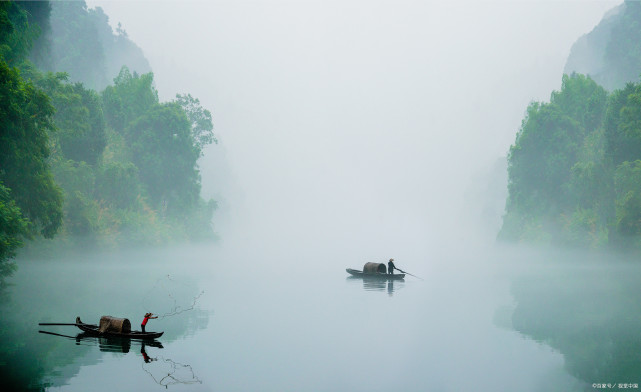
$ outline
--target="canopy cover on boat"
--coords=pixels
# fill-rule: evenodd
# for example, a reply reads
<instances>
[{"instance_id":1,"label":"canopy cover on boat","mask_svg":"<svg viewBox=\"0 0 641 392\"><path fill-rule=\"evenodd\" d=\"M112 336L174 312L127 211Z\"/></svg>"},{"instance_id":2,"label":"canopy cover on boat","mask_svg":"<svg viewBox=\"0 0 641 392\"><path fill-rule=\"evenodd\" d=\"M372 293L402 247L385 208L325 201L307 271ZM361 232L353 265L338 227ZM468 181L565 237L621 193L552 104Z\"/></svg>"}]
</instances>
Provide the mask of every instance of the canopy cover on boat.
<instances>
[{"instance_id":1,"label":"canopy cover on boat","mask_svg":"<svg viewBox=\"0 0 641 392\"><path fill-rule=\"evenodd\" d=\"M383 263L379 263L367 262L366 264L365 262L363 269L363 273L368 274L385 273L383 274L387 273L387 269L385 264Z\"/></svg>"},{"instance_id":2,"label":"canopy cover on boat","mask_svg":"<svg viewBox=\"0 0 641 392\"><path fill-rule=\"evenodd\" d=\"M101 333L110 332L127 333L131 332L131 324L129 320L125 318L117 318L110 316L102 316L100 320L99 327L99 332Z\"/></svg>"}]
</instances>

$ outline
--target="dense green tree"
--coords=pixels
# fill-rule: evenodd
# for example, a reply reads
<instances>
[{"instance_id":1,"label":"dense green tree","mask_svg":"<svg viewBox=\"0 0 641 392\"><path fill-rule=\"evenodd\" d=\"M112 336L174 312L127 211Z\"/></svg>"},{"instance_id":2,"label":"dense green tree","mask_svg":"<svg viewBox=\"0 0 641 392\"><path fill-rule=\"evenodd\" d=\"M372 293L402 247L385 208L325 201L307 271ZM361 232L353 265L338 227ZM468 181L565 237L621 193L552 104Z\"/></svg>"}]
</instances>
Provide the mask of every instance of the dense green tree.
<instances>
[{"instance_id":1,"label":"dense green tree","mask_svg":"<svg viewBox=\"0 0 641 392\"><path fill-rule=\"evenodd\" d=\"M614 215L614 209L612 204L613 194L611 171L601 162L579 162L573 166L571 182L568 186L569 191L568 196L576 211L590 211L595 220L595 225L594 229L598 231L602 228L608 226Z\"/></svg>"},{"instance_id":2,"label":"dense green tree","mask_svg":"<svg viewBox=\"0 0 641 392\"><path fill-rule=\"evenodd\" d=\"M50 18L52 5L50 1L20 1L16 2L27 12L28 22L30 26L38 27L39 33L32 43L29 59L45 69L52 69L51 42L50 40L51 30Z\"/></svg>"},{"instance_id":3,"label":"dense green tree","mask_svg":"<svg viewBox=\"0 0 641 392\"><path fill-rule=\"evenodd\" d=\"M146 113L130 124L126 131L126 137L130 144L134 164L139 168L139 175L141 180L145 185L149 196L154 204L160 206L161 210L175 212L189 209L195 205L199 197L200 187L200 178L196 167L199 151L195 144L188 119L181 106L175 103L165 103L156 105Z\"/></svg>"},{"instance_id":4,"label":"dense green tree","mask_svg":"<svg viewBox=\"0 0 641 392\"><path fill-rule=\"evenodd\" d=\"M30 237L29 221L23 217L21 210L16 204L11 195L10 189L6 188L0 181L0 289L3 285L3 278L11 273L16 265L6 262L15 256L15 252L22 244L24 238Z\"/></svg>"},{"instance_id":5,"label":"dense green tree","mask_svg":"<svg viewBox=\"0 0 641 392\"><path fill-rule=\"evenodd\" d=\"M65 244L90 243L109 246L161 243L171 238L212 238L211 218L216 202L200 199L200 178L197 161L206 145L215 142L211 113L189 94L179 95L174 102L160 103L153 82L153 74L132 72L121 60L126 59L145 65L144 57L119 25L115 35L101 9L91 10L82 2L0 3L0 57L0 111L0 241L0 272L4 266L2 257L11 257L24 238L33 238L37 233L49 238L61 232ZM110 67L121 70L112 84L99 94L87 87L106 86ZM66 73L42 72L37 66L49 71L62 70ZM34 42L40 31L45 32Z\"/></svg>"},{"instance_id":6,"label":"dense green tree","mask_svg":"<svg viewBox=\"0 0 641 392\"><path fill-rule=\"evenodd\" d=\"M16 66L28 56L34 41L40 33L40 29L38 25L29 23L29 13L23 6L15 2L0 2L0 57L4 59L10 66Z\"/></svg>"},{"instance_id":7,"label":"dense green tree","mask_svg":"<svg viewBox=\"0 0 641 392\"><path fill-rule=\"evenodd\" d=\"M606 156L608 163L615 167L626 161L633 161L641 158L641 85L629 83L622 90L618 90L613 93L609 103L605 122Z\"/></svg>"},{"instance_id":8,"label":"dense green tree","mask_svg":"<svg viewBox=\"0 0 641 392\"><path fill-rule=\"evenodd\" d=\"M637 186L640 181L638 163L641 158L641 85L638 81L641 74L641 2L626 0L622 4L609 11L592 31L579 39L573 47L566 66L566 72L580 71L589 75L613 93L607 93L588 78L578 75L564 76L562 91L552 93L550 105L556 106L560 113L576 121L584 136L575 156L571 146L554 146L559 141L552 139L542 141L546 147L527 146L518 139L513 147L515 159L509 172L510 189L501 237L516 240L523 238L522 234L532 228L534 233L544 233L559 242L582 246L599 246L610 245L618 248L630 246L641 247L641 225L638 221L641 215L641 195ZM531 167L519 162L519 155L535 157L538 152L543 152L542 161L538 168L548 184L556 179L560 190L557 200L564 206L555 212L534 196L546 191L536 173L537 165L530 160ZM568 181L549 171L544 150L557 148L563 151L572 163ZM531 130L542 140L547 131L535 125Z\"/></svg>"},{"instance_id":9,"label":"dense green tree","mask_svg":"<svg viewBox=\"0 0 641 392\"><path fill-rule=\"evenodd\" d=\"M189 94L182 95L177 93L176 102L182 107L186 114L191 125L192 133L196 148L199 150L199 155L202 156L203 147L212 143L217 143L217 140L213 133L213 128L212 117L210 111L205 109L201 106L200 101Z\"/></svg>"},{"instance_id":10,"label":"dense green tree","mask_svg":"<svg viewBox=\"0 0 641 392\"><path fill-rule=\"evenodd\" d=\"M500 234L501 238L515 240L522 238L528 231L537 232L546 231L554 240L563 241L558 232L563 226L574 227L573 219L585 220L586 216L605 216L598 202L595 210L594 195L578 196L585 191L598 190L605 175L600 153L594 151L603 145L601 129L607 101L607 92L588 77L574 74L563 76L561 90L552 93L550 103L531 103L508 157L508 198L503 227ZM540 237L531 233L526 237Z\"/></svg>"},{"instance_id":11,"label":"dense green tree","mask_svg":"<svg viewBox=\"0 0 641 392\"><path fill-rule=\"evenodd\" d=\"M106 88L102 93L103 109L106 120L108 125L118 132L123 132L129 123L133 121L145 113L159 102L158 94L153 85L153 73L139 75L135 72L132 74L127 67L123 67L118 75L114 80L114 85Z\"/></svg>"},{"instance_id":12,"label":"dense green tree","mask_svg":"<svg viewBox=\"0 0 641 392\"><path fill-rule=\"evenodd\" d=\"M0 61L0 180L11 190L11 194L22 211L23 215L33 223L32 228L48 238L53 236L62 222L62 193L54 181L49 168L49 145L48 131L55 129L52 121L54 110L47 95L31 83L23 81L17 69L11 68L4 62Z\"/></svg>"},{"instance_id":13,"label":"dense green tree","mask_svg":"<svg viewBox=\"0 0 641 392\"><path fill-rule=\"evenodd\" d=\"M41 30L36 22L46 20L49 2L34 4L10 2L0 2L0 286L4 286L4 278L12 272L16 265L9 262L25 239L30 239L39 233L49 238L55 234L62 222L62 193L54 182L49 167L49 143L48 132L53 130L52 115L54 111L46 94L32 84L24 80L16 66L28 67L27 57L35 39Z\"/></svg>"},{"instance_id":14,"label":"dense green tree","mask_svg":"<svg viewBox=\"0 0 641 392\"><path fill-rule=\"evenodd\" d=\"M105 127L100 99L94 91L85 89L80 83L71 84L67 82L67 75L63 73L54 73L43 74L35 69L26 69L28 77L44 91L51 98L55 111L52 122L57 132L51 133L51 143L54 153L50 160L54 179L62 188L64 198L63 211L63 220L64 234L75 236L85 236L92 234L95 224L97 205L93 200L95 177L93 166L97 165L106 144Z\"/></svg>"},{"instance_id":15,"label":"dense green tree","mask_svg":"<svg viewBox=\"0 0 641 392\"><path fill-rule=\"evenodd\" d=\"M514 207L537 214L555 214L559 213L563 203L564 190L562 185L569 180L572 166L576 160L576 155L580 142L582 130L579 124L553 105L534 103L529 106L526 119L517 137L515 145L510 149L508 170L509 178L510 201Z\"/></svg>"},{"instance_id":16,"label":"dense green tree","mask_svg":"<svg viewBox=\"0 0 641 392\"><path fill-rule=\"evenodd\" d=\"M564 79L562 91L553 93L550 104L532 103L509 157L509 195L501 238L512 240L546 237L556 242L580 246L599 247L607 244L617 247L641 247L641 157L641 84L628 83L623 89L614 91L608 98L589 78L574 75Z\"/></svg>"},{"instance_id":17,"label":"dense green tree","mask_svg":"<svg viewBox=\"0 0 641 392\"><path fill-rule=\"evenodd\" d=\"M53 165L53 171L55 180L62 187L64 195L64 228L67 233L77 237L84 237L93 234L95 226L95 205L93 201L93 196L95 180L94 170L86 163L82 161L75 161L59 156Z\"/></svg>"},{"instance_id":18,"label":"dense green tree","mask_svg":"<svg viewBox=\"0 0 641 392\"><path fill-rule=\"evenodd\" d=\"M581 124L585 135L596 130L603 124L603 118L606 108L607 94L606 90L595 82L588 76L577 74L571 75L563 75L561 90L552 92L550 102L551 104L556 106L565 114Z\"/></svg>"},{"instance_id":19,"label":"dense green tree","mask_svg":"<svg viewBox=\"0 0 641 392\"><path fill-rule=\"evenodd\" d=\"M633 162L625 162L617 168L614 179L616 196L615 204L616 206L616 231L624 241L641 245L641 213L641 160L637 160Z\"/></svg>"},{"instance_id":20,"label":"dense green tree","mask_svg":"<svg viewBox=\"0 0 641 392\"><path fill-rule=\"evenodd\" d=\"M76 161L59 156L55 160L52 166L53 173L57 183L62 187L64 193L69 194L79 192L90 197L94 191L95 176L93 168L85 162L81 161Z\"/></svg>"},{"instance_id":21,"label":"dense green tree","mask_svg":"<svg viewBox=\"0 0 641 392\"><path fill-rule=\"evenodd\" d=\"M96 179L95 197L111 206L122 209L137 209L138 205L137 200L141 194L140 181L138 177L138 169L133 163L111 162L101 167Z\"/></svg>"},{"instance_id":22,"label":"dense green tree","mask_svg":"<svg viewBox=\"0 0 641 392\"><path fill-rule=\"evenodd\" d=\"M55 111L54 120L57 131L55 135L63 155L67 158L79 161L84 161L92 165L96 164L106 145L105 121L103 116L100 98L94 91L86 89L79 83L71 84L67 82L67 75L62 73L54 74L50 73L43 76L39 75L37 83L51 98Z\"/></svg>"}]
</instances>

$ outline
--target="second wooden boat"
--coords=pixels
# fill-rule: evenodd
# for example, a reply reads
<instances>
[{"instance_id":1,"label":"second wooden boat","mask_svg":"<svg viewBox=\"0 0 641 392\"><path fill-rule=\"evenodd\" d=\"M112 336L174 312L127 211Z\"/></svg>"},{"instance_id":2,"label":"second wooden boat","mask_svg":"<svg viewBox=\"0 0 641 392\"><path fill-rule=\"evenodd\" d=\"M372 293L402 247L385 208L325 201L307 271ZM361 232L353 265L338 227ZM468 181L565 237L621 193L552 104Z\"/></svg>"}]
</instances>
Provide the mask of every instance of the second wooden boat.
<instances>
[{"instance_id":1,"label":"second wooden boat","mask_svg":"<svg viewBox=\"0 0 641 392\"><path fill-rule=\"evenodd\" d=\"M406 274L390 274L377 272L371 273L364 273L363 271L347 268L346 271L353 276L362 278L367 279L392 280L403 280Z\"/></svg>"}]
</instances>

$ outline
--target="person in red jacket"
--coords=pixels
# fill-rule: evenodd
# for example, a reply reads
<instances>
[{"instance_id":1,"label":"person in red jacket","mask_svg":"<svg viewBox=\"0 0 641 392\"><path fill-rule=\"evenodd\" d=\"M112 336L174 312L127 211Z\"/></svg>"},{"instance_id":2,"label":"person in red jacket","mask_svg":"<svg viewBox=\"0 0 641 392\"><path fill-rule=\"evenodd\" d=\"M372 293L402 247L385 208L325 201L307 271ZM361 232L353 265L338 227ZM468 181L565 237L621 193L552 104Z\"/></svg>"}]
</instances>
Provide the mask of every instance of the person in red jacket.
<instances>
[{"instance_id":1,"label":"person in red jacket","mask_svg":"<svg viewBox=\"0 0 641 392\"><path fill-rule=\"evenodd\" d=\"M141 325L142 332L145 333L145 327L149 319L156 319L159 317L157 316L153 316L153 313L146 313L142 322Z\"/></svg>"}]
</instances>

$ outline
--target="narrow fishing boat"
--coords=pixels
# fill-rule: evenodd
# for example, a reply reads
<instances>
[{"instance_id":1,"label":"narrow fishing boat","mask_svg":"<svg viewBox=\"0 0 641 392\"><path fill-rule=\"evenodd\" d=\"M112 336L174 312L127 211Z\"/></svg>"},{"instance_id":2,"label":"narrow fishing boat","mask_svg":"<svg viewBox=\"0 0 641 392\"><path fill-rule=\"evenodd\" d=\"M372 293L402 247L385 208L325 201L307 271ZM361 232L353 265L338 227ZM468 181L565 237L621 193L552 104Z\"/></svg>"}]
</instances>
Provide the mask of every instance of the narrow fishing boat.
<instances>
[{"instance_id":1,"label":"narrow fishing boat","mask_svg":"<svg viewBox=\"0 0 641 392\"><path fill-rule=\"evenodd\" d=\"M156 339L163 335L164 332L144 332L132 330L129 320L125 318L125 319L114 318L110 316L103 316L100 321L100 325L88 324L83 323L79 317L77 317L75 325L84 332L96 336L113 336L130 338L135 339Z\"/></svg>"},{"instance_id":2,"label":"narrow fishing boat","mask_svg":"<svg viewBox=\"0 0 641 392\"><path fill-rule=\"evenodd\" d=\"M386 266L382 263L376 263L368 262L363 266L363 271L347 268L346 271L353 276L368 279L395 280L403 280L406 274L388 274Z\"/></svg>"}]
</instances>

